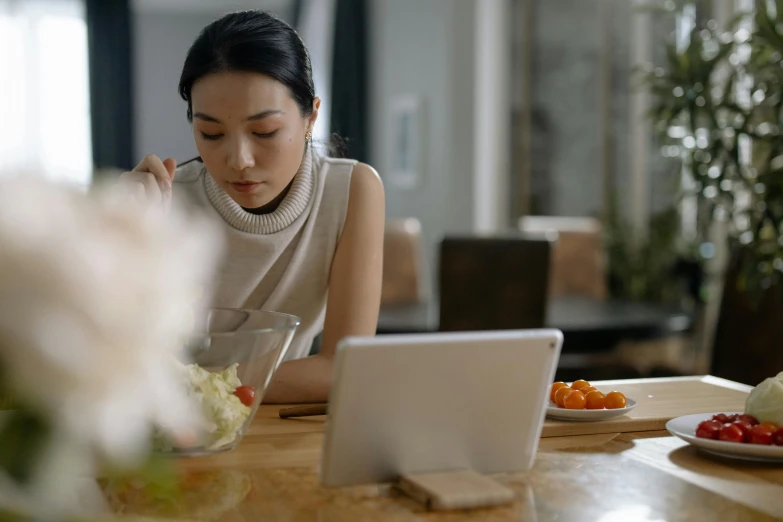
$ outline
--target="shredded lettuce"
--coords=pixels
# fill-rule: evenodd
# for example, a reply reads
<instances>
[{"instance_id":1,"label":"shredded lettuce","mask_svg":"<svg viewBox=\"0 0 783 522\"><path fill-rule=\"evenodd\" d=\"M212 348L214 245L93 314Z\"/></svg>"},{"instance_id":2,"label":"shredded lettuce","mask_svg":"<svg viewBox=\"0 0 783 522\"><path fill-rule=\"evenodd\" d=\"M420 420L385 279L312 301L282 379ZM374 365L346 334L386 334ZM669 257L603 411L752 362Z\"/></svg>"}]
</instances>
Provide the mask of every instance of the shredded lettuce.
<instances>
[{"instance_id":1,"label":"shredded lettuce","mask_svg":"<svg viewBox=\"0 0 783 522\"><path fill-rule=\"evenodd\" d=\"M233 393L241 384L237 374L237 363L220 372L212 373L195 364L186 365L185 370L191 386L191 395L198 401L202 408L205 420L205 427L208 439L205 448L209 450L216 449L234 442L250 414L250 408L244 405Z\"/></svg>"},{"instance_id":2,"label":"shredded lettuce","mask_svg":"<svg viewBox=\"0 0 783 522\"><path fill-rule=\"evenodd\" d=\"M218 372L211 372L195 364L185 365L173 359L172 360L181 370L186 391L193 400L200 405L202 416L203 444L199 445L209 452L233 443L250 415L250 408L246 406L233 393L242 384L237 374L238 363ZM153 446L156 451L169 452L175 449L173 443L157 428L153 434Z\"/></svg>"}]
</instances>

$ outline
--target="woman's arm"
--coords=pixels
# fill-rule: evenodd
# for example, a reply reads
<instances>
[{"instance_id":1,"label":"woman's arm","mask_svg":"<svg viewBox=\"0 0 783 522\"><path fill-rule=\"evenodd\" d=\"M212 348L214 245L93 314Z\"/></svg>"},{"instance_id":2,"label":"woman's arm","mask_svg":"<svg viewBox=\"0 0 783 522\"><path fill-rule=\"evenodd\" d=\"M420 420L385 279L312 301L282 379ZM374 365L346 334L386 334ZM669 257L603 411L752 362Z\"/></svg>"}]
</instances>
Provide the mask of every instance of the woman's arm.
<instances>
[{"instance_id":1,"label":"woman's arm","mask_svg":"<svg viewBox=\"0 0 783 522\"><path fill-rule=\"evenodd\" d=\"M383 185L376 171L369 166L361 163L354 166L350 187L348 206L345 224L335 252L330 274L326 315L321 350L317 355L303 359L286 362L279 367L264 398L265 403L289 403L322 402L327 401L332 377L332 363L337 343L346 336L363 335L375 335L380 304L385 216L385 205Z\"/></svg>"}]
</instances>

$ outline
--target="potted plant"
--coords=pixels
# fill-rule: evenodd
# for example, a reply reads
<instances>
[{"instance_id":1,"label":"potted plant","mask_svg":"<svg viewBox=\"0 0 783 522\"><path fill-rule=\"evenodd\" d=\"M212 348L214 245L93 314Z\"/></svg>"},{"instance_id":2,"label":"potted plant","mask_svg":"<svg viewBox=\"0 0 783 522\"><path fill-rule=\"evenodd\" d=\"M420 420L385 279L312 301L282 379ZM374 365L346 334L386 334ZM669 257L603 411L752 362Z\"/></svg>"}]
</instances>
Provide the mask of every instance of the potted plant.
<instances>
[{"instance_id":1,"label":"potted plant","mask_svg":"<svg viewBox=\"0 0 783 522\"><path fill-rule=\"evenodd\" d=\"M741 14L725 28L712 20L694 26L687 45L667 44L665 66L645 71L646 84L653 98L650 115L668 156L679 156L689 186L684 195L696 200L696 226L698 239L705 242L716 227L725 231L730 260L727 268L713 355L713 372L725 377L754 384L783 368L783 309L780 288L783 281L783 138L780 133L783 122L783 3L756 0L754 12Z\"/></svg>"}]
</instances>

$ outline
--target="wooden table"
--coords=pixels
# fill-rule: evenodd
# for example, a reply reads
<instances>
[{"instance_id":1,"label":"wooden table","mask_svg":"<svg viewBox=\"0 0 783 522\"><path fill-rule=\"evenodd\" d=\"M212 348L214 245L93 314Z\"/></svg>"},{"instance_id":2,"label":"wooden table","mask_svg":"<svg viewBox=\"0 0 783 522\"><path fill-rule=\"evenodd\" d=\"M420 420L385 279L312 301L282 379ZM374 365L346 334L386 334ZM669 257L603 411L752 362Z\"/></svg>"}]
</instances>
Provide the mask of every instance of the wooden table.
<instances>
[{"instance_id":1,"label":"wooden table","mask_svg":"<svg viewBox=\"0 0 783 522\"><path fill-rule=\"evenodd\" d=\"M367 521L547 521L551 520L619 522L676 521L755 521L778 520L783 516L783 467L721 460L707 457L685 443L660 430L619 432L630 428L616 423L614 431L581 435L552 436L541 439L536 465L530 472L497 477L517 492L517 500L509 506L470 512L437 514L424 512L419 505L397 494L387 486L368 486L340 489L322 488L316 479L324 428L323 417L283 421L277 418L278 407L262 407L238 450L216 456L186 460L180 464L188 475L181 503L174 505L143 506L141 501L114 507L125 514L141 514L161 517L230 521L270 520L336 522ZM637 420L658 422L666 416L665 408L700 409L705 412L740 408L749 389L745 386L712 378L693 377L676 379L597 383L601 386L633 390L639 402ZM692 398L683 405L675 401L679 393L690 393ZM716 402L727 407L715 408Z\"/></svg>"}]
</instances>

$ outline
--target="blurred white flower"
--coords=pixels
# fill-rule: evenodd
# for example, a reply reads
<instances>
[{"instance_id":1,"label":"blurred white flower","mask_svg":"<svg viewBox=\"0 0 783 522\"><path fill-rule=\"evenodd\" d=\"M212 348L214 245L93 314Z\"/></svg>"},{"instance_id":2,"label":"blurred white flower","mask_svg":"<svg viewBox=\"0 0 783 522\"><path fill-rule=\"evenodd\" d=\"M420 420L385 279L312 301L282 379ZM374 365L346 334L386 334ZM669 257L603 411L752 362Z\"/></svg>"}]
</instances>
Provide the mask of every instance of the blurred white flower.
<instances>
[{"instance_id":1,"label":"blurred white flower","mask_svg":"<svg viewBox=\"0 0 783 522\"><path fill-rule=\"evenodd\" d=\"M193 433L200 419L181 384L181 370L171 363L172 356L184 361L184 341L192 324L196 296L208 288L220 248L218 232L205 221L174 209L169 213L122 203L99 190L94 197L31 178L18 178L0 183L0 372L16 397L45 412L60 432L114 462L130 463L145 453L153 424L172 434Z\"/></svg>"}]
</instances>

